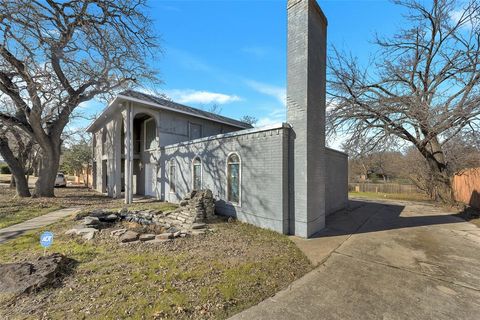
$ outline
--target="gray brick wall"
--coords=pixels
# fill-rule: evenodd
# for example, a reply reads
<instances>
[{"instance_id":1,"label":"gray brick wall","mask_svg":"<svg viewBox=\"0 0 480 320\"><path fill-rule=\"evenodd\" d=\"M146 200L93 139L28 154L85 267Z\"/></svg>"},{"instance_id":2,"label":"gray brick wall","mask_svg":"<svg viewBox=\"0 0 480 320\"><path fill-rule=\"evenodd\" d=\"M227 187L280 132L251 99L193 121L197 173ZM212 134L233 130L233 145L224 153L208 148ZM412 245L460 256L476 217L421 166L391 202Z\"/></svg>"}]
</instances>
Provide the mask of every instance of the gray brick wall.
<instances>
[{"instance_id":1,"label":"gray brick wall","mask_svg":"<svg viewBox=\"0 0 480 320\"><path fill-rule=\"evenodd\" d=\"M170 192L168 169L161 169L158 175L158 182L162 197L165 201L177 202L192 189L192 161L197 155L202 161L203 188L211 189L217 201L216 206L218 213L229 216L235 216L241 221L246 222L283 233L288 233L288 180L288 153L288 127L282 126L264 131L249 133L249 129L222 137L182 143L162 148L160 158L160 168L168 168L168 162L173 158L176 164L176 189L175 193ZM227 156L232 153L237 153L241 160L241 202L238 206L227 202L226 180Z\"/></svg>"},{"instance_id":2,"label":"gray brick wall","mask_svg":"<svg viewBox=\"0 0 480 320\"><path fill-rule=\"evenodd\" d=\"M326 203L326 214L328 215L334 212L345 208L348 202L348 155L342 152L332 149L326 148L326 183L325 187Z\"/></svg>"}]
</instances>

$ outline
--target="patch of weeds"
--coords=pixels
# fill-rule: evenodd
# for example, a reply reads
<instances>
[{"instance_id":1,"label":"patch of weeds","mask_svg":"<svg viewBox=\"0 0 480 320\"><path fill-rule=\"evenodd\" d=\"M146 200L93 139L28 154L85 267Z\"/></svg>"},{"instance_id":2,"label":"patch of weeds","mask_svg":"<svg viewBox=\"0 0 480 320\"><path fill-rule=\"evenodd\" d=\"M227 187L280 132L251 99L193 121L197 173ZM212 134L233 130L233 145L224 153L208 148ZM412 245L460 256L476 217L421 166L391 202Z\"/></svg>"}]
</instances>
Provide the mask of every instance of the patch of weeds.
<instances>
[{"instance_id":1,"label":"patch of weeds","mask_svg":"<svg viewBox=\"0 0 480 320\"><path fill-rule=\"evenodd\" d=\"M75 271L64 279L62 286L26 296L7 309L0 304L0 318L43 318L63 318L67 313L74 318L116 319L120 318L139 319L163 318L172 319L210 319L225 318L267 298L310 270L311 266L306 258L286 236L240 223L216 223L213 227L217 230L204 236L186 238L154 246L140 243L124 246L104 234L90 242L62 234L76 222L65 221L49 227L56 235L53 249L79 261ZM42 254L42 250L38 243L38 231L11 241L5 246L0 246L0 260L24 259L25 256Z\"/></svg>"}]
</instances>

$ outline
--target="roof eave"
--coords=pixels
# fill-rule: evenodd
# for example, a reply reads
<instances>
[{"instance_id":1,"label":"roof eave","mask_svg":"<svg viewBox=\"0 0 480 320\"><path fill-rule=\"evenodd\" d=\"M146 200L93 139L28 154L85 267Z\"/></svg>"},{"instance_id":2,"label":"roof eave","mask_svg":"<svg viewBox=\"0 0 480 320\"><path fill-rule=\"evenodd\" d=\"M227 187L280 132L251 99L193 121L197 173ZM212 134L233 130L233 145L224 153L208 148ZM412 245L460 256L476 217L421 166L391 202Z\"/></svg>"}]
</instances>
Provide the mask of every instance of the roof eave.
<instances>
[{"instance_id":1,"label":"roof eave","mask_svg":"<svg viewBox=\"0 0 480 320\"><path fill-rule=\"evenodd\" d=\"M88 132L93 133L95 128L99 123L104 116L105 114L111 107L113 105L119 100L118 96L116 96L102 111L98 117L92 121L88 127L86 128L86 132Z\"/></svg>"},{"instance_id":2,"label":"roof eave","mask_svg":"<svg viewBox=\"0 0 480 320\"><path fill-rule=\"evenodd\" d=\"M186 114L194 117L206 119L210 121L217 122L225 124L239 128L245 129L252 128L246 124L245 125L245 126L233 123L234 122L223 121L219 119L213 119L209 117L185 111L183 111L153 102L144 100L119 94L117 97L126 100L134 102L136 102L155 107L167 110L178 113Z\"/></svg>"}]
</instances>

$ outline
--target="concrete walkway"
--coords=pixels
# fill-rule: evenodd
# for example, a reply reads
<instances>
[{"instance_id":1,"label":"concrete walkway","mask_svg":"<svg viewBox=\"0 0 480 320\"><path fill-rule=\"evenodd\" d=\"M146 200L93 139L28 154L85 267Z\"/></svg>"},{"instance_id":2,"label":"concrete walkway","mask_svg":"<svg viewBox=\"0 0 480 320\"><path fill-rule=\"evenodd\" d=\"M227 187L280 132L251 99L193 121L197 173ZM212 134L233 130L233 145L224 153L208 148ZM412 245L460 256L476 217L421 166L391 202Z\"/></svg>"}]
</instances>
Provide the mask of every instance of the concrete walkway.
<instances>
[{"instance_id":1,"label":"concrete walkway","mask_svg":"<svg viewBox=\"0 0 480 320\"><path fill-rule=\"evenodd\" d=\"M17 237L23 234L28 231L46 226L56 222L68 216L75 214L81 210L81 208L77 208L68 208L57 210L41 216L1 229L0 230L0 243L4 242Z\"/></svg>"},{"instance_id":2,"label":"concrete walkway","mask_svg":"<svg viewBox=\"0 0 480 320\"><path fill-rule=\"evenodd\" d=\"M328 229L314 239L307 240L291 237L297 244L318 267L285 290L257 305L231 318L234 319L464 319L479 319L480 311L480 228L448 212L427 204L397 201L373 202L356 200L351 202L351 209L329 217L327 223Z\"/></svg>"}]
</instances>

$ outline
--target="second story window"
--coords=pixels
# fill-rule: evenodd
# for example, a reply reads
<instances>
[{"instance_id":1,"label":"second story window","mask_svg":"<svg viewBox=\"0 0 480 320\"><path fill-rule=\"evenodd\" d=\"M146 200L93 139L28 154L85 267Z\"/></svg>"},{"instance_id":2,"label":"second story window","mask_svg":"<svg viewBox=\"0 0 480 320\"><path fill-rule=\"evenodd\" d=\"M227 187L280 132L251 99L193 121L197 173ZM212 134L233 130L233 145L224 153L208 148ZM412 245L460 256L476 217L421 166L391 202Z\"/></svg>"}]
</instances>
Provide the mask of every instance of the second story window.
<instances>
[{"instance_id":1,"label":"second story window","mask_svg":"<svg viewBox=\"0 0 480 320\"><path fill-rule=\"evenodd\" d=\"M197 139L202 137L202 126L198 124L193 123L189 123L189 136L190 140Z\"/></svg>"},{"instance_id":2,"label":"second story window","mask_svg":"<svg viewBox=\"0 0 480 320\"><path fill-rule=\"evenodd\" d=\"M156 147L155 143L156 141L156 127L155 120L152 118L145 120L145 150L155 149Z\"/></svg>"}]
</instances>

